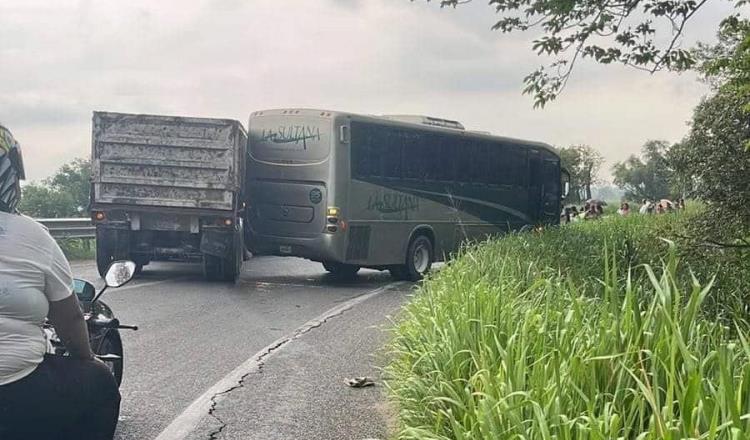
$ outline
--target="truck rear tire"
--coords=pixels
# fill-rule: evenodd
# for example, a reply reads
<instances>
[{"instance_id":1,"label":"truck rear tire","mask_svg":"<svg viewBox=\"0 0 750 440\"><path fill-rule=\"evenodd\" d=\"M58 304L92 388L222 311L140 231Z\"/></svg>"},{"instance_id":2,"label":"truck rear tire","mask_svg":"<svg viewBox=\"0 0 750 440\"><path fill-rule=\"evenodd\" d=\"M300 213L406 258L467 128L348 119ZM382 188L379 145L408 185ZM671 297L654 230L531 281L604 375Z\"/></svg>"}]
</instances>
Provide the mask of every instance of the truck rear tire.
<instances>
[{"instance_id":1,"label":"truck rear tire","mask_svg":"<svg viewBox=\"0 0 750 440\"><path fill-rule=\"evenodd\" d=\"M203 269L205 278L210 281L217 281L236 282L239 276L239 270L237 270L235 259L226 259L210 255L203 255Z\"/></svg>"},{"instance_id":2,"label":"truck rear tire","mask_svg":"<svg viewBox=\"0 0 750 440\"><path fill-rule=\"evenodd\" d=\"M206 254L203 255L203 269L205 278L210 281L215 281L236 282L239 277L243 260L243 249L241 245L235 246L235 250L230 257L224 258Z\"/></svg>"}]
</instances>

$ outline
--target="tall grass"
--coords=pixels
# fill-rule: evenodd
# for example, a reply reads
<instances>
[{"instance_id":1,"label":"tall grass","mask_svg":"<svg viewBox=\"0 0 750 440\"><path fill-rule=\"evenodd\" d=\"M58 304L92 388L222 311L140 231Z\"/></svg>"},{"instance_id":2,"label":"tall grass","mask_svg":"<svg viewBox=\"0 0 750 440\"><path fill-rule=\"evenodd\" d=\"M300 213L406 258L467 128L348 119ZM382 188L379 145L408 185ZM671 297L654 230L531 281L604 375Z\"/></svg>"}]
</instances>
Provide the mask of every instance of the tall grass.
<instances>
[{"instance_id":1,"label":"tall grass","mask_svg":"<svg viewBox=\"0 0 750 440\"><path fill-rule=\"evenodd\" d=\"M395 356L386 370L390 395L399 410L399 439L612 439L745 438L750 435L750 348L745 324L728 326L701 313L715 288L710 277L699 281L680 262L678 248L657 238L663 224L642 233L627 229L642 221L661 222L657 217L586 224L544 233L541 237L521 235L470 249L436 276L425 283L396 326L390 348ZM631 231L633 243L653 242L654 250L622 247ZM617 247L588 248L600 238L616 236Z\"/></svg>"},{"instance_id":2,"label":"tall grass","mask_svg":"<svg viewBox=\"0 0 750 440\"><path fill-rule=\"evenodd\" d=\"M750 301L750 254L749 250L724 249L702 243L702 237L686 237L687 232L701 214L700 207L694 207L687 212L662 215L632 215L628 217L611 216L602 220L577 223L566 227L549 229L540 234L515 234L481 246L481 251L471 248L467 252L481 264L486 265L505 258L513 258L536 262L535 269L555 269L576 283L587 285L587 292L597 295L601 293L601 287L599 282L605 262L604 247L608 246L619 262L619 275L622 279L631 268L632 275L637 285L648 278L643 265L658 265L668 253L670 241L676 244L677 257L681 261L676 278L683 288L688 289L692 282L691 272L700 280L709 280L716 277L711 295L707 297L703 308L713 316L723 317L730 321L739 316L749 316L748 305ZM481 266L482 270L491 277L492 268Z\"/></svg>"}]
</instances>

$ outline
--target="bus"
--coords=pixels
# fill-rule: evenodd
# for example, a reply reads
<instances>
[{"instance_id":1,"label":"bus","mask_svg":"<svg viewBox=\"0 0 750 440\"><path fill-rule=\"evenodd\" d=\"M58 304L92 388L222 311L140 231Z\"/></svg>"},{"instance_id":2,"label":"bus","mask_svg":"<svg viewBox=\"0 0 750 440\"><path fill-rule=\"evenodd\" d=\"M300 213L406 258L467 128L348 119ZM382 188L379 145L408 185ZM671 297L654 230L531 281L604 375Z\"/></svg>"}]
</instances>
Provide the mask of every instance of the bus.
<instances>
[{"instance_id":1,"label":"bus","mask_svg":"<svg viewBox=\"0 0 750 440\"><path fill-rule=\"evenodd\" d=\"M255 255L296 256L322 263L327 271L340 276L353 276L361 267L388 271L397 280L420 280L430 269L434 261L443 261L458 250L463 242L521 229L559 223L563 190L560 156L549 145L466 130L456 121L420 116L372 116L315 109L279 109L253 112L249 118L247 175L246 244Z\"/></svg>"}]
</instances>

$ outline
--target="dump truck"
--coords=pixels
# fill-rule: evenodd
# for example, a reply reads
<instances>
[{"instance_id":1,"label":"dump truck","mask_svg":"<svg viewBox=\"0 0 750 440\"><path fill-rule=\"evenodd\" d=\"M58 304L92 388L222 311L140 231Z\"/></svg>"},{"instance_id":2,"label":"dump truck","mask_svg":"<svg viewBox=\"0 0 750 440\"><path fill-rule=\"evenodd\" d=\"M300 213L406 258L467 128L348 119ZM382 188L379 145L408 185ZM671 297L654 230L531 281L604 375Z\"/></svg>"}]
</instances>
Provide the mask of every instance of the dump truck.
<instances>
[{"instance_id":1,"label":"dump truck","mask_svg":"<svg viewBox=\"0 0 750 440\"><path fill-rule=\"evenodd\" d=\"M210 280L232 281L237 280L245 254L243 238L243 213L246 203L244 189L247 135L241 123L236 120L101 112L94 112L92 127L92 154L91 217L96 229L96 257L98 270L102 277L113 260L128 259L137 263L137 273L152 261L164 260L202 262L205 277Z\"/></svg>"}]
</instances>

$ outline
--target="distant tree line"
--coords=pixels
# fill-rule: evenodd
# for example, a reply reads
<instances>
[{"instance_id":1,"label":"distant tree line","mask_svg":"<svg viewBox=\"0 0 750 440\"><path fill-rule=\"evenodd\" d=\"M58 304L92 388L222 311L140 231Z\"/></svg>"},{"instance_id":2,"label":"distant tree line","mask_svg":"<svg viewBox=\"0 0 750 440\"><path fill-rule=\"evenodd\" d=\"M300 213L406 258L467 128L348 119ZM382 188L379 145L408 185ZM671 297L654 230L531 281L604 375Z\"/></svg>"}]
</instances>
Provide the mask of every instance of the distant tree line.
<instances>
[{"instance_id":1,"label":"distant tree line","mask_svg":"<svg viewBox=\"0 0 750 440\"><path fill-rule=\"evenodd\" d=\"M698 70L713 91L695 108L688 133L681 141L673 145L663 141L649 141L644 145L640 156L633 156L613 167L614 183L626 190L626 197L637 200L680 196L702 200L709 206L703 226L706 230L714 229L735 230L746 245L750 248L750 21L738 19L724 20L719 33L719 43L713 46L701 45L695 55L698 62Z\"/></svg>"},{"instance_id":2,"label":"distant tree line","mask_svg":"<svg viewBox=\"0 0 750 440\"><path fill-rule=\"evenodd\" d=\"M21 202L18 209L23 214L36 218L50 218L83 217L88 216L91 168L90 160L82 158L76 158L60 167L52 176L39 182L31 182L23 186Z\"/></svg>"}]
</instances>

